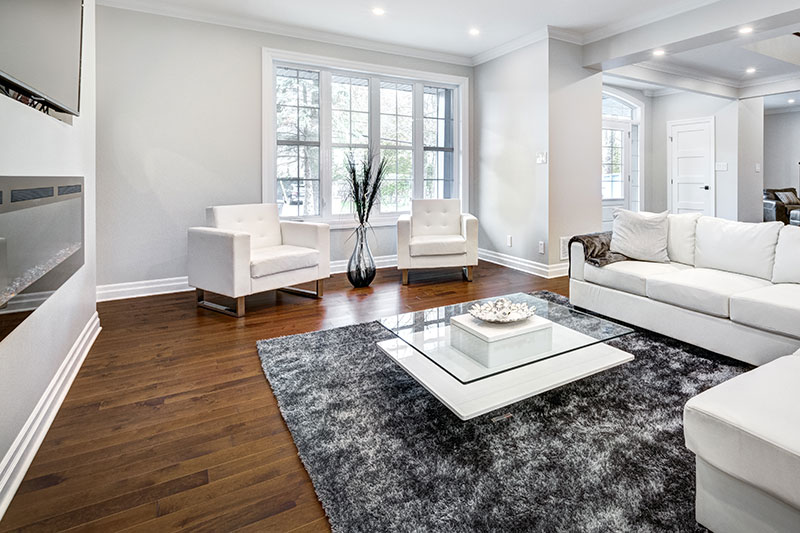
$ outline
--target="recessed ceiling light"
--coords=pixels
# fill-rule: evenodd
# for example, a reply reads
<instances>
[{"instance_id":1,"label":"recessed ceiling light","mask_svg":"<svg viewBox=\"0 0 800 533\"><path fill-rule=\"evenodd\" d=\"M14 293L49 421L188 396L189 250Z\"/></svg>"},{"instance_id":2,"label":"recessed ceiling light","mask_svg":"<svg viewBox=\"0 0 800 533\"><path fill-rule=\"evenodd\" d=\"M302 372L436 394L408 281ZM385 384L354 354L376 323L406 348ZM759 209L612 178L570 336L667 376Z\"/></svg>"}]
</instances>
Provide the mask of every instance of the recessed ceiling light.
<instances>
[{"instance_id":1,"label":"recessed ceiling light","mask_svg":"<svg viewBox=\"0 0 800 533\"><path fill-rule=\"evenodd\" d=\"M660 57L660 56L664 56L666 52L662 49L657 49L652 52L653 56Z\"/></svg>"},{"instance_id":2,"label":"recessed ceiling light","mask_svg":"<svg viewBox=\"0 0 800 533\"><path fill-rule=\"evenodd\" d=\"M479 28L473 27L469 29L468 33L472 36L477 36L480 34L480 30L478 29Z\"/></svg>"},{"instance_id":3,"label":"recessed ceiling light","mask_svg":"<svg viewBox=\"0 0 800 533\"><path fill-rule=\"evenodd\" d=\"M746 73L748 74L752 74L756 72L756 68L752 67L750 67L746 69Z\"/></svg>"},{"instance_id":4,"label":"recessed ceiling light","mask_svg":"<svg viewBox=\"0 0 800 533\"><path fill-rule=\"evenodd\" d=\"M789 99L787 102L790 104L794 104L795 103L795 99Z\"/></svg>"},{"instance_id":5,"label":"recessed ceiling light","mask_svg":"<svg viewBox=\"0 0 800 533\"><path fill-rule=\"evenodd\" d=\"M382 8L378 7L374 7L372 10L372 13L377 16L381 16L385 14L385 10Z\"/></svg>"},{"instance_id":6,"label":"recessed ceiling light","mask_svg":"<svg viewBox=\"0 0 800 533\"><path fill-rule=\"evenodd\" d=\"M746 27L742 27L738 30L740 34L749 34L753 32L753 28L749 26L744 26Z\"/></svg>"}]
</instances>

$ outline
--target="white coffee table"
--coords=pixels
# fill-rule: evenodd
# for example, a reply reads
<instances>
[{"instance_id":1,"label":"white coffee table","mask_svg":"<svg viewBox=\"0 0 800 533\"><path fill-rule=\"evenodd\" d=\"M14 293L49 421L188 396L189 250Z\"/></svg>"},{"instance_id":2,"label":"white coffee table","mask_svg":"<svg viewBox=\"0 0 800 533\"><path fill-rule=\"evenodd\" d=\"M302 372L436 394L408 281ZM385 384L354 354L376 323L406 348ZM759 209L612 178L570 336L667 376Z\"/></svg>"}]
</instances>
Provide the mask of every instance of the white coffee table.
<instances>
[{"instance_id":1,"label":"white coffee table","mask_svg":"<svg viewBox=\"0 0 800 533\"><path fill-rule=\"evenodd\" d=\"M522 293L503 296L513 301L524 301L537 309L537 315L553 322L551 330L546 336L535 330L523 349L511 347L511 353L495 359L499 363L488 366L454 348L450 343L450 318L466 313L472 302L408 313L382 319L381 323L395 334L395 338L377 343L378 347L393 359L411 376L464 421L633 360L631 354L607 345L605 341L632 333L630 328Z\"/></svg>"}]
</instances>

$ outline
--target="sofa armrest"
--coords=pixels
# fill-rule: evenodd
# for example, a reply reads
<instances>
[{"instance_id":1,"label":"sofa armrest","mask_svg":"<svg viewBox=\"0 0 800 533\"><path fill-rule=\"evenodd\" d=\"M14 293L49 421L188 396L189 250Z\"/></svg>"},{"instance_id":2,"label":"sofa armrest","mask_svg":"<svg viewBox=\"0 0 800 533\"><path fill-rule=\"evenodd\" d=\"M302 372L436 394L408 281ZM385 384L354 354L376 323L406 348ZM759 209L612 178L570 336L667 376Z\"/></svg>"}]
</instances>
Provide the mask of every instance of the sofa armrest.
<instances>
[{"instance_id":1,"label":"sofa armrest","mask_svg":"<svg viewBox=\"0 0 800 533\"><path fill-rule=\"evenodd\" d=\"M574 280L584 281L585 257L585 249L583 244L579 242L572 242L570 246L569 257L570 262L569 271L570 279L576 279Z\"/></svg>"},{"instance_id":2,"label":"sofa armrest","mask_svg":"<svg viewBox=\"0 0 800 533\"><path fill-rule=\"evenodd\" d=\"M283 244L303 247L314 249L319 251L320 257L319 269L320 273L320 279L330 277L330 225L322 223L283 221L280 222L282 241Z\"/></svg>"},{"instance_id":3,"label":"sofa armrest","mask_svg":"<svg viewBox=\"0 0 800 533\"><path fill-rule=\"evenodd\" d=\"M235 298L249 294L251 289L250 278L250 233L203 227L195 227L188 230L188 249L187 260L188 282L190 286Z\"/></svg>"},{"instance_id":4,"label":"sofa armrest","mask_svg":"<svg viewBox=\"0 0 800 533\"><path fill-rule=\"evenodd\" d=\"M774 200L763 200L764 221L780 221L788 224L788 215L786 207L782 202Z\"/></svg>"},{"instance_id":5,"label":"sofa armrest","mask_svg":"<svg viewBox=\"0 0 800 533\"><path fill-rule=\"evenodd\" d=\"M478 255L478 219L473 215L466 213L462 213L461 218L461 235L465 238L467 251L467 261L469 265L477 265Z\"/></svg>"},{"instance_id":6,"label":"sofa armrest","mask_svg":"<svg viewBox=\"0 0 800 533\"><path fill-rule=\"evenodd\" d=\"M409 247L411 235L411 214L404 214L399 217L397 221L397 247L398 269L406 269L410 267L411 260Z\"/></svg>"}]
</instances>

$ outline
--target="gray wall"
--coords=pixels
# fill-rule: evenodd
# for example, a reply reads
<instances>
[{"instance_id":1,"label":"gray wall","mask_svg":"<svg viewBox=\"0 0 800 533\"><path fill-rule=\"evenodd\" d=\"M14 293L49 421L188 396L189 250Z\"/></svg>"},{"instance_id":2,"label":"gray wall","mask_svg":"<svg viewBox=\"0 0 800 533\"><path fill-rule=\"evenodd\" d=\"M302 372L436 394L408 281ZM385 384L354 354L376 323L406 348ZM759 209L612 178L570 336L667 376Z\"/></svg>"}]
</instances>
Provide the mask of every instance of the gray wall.
<instances>
[{"instance_id":1,"label":"gray wall","mask_svg":"<svg viewBox=\"0 0 800 533\"><path fill-rule=\"evenodd\" d=\"M98 159L98 281L99 285L182 276L186 274L186 228L203 224L206 205L261 202L261 49L267 47L470 77L472 68L392 55L106 7L98 7ZM395 227L376 228L375 236L370 237L375 256L396 254ZM349 258L353 243L345 241L352 230L338 230L332 234L332 260Z\"/></svg>"},{"instance_id":2,"label":"gray wall","mask_svg":"<svg viewBox=\"0 0 800 533\"><path fill-rule=\"evenodd\" d=\"M548 166L535 164L535 153L548 151L548 41L544 40L475 67L474 94L473 152L476 184L472 193L477 199L476 215L480 222L480 246L485 249L547 264L547 255L538 253L538 241L548 241ZM512 235L512 248L506 246L506 235Z\"/></svg>"},{"instance_id":3,"label":"gray wall","mask_svg":"<svg viewBox=\"0 0 800 533\"><path fill-rule=\"evenodd\" d=\"M764 118L764 187L771 188L800 187L800 138L800 111L776 114L767 114Z\"/></svg>"},{"instance_id":4,"label":"gray wall","mask_svg":"<svg viewBox=\"0 0 800 533\"><path fill-rule=\"evenodd\" d=\"M21 176L85 176L85 265L0 343L0 457L3 465L10 447L39 402L76 341L95 312L95 76L94 0L86 0L85 5L81 99L81 115L68 125L5 97L0 97L0 175ZM0 509L8 501L0 498ZM12 495L0 493L1 497Z\"/></svg>"},{"instance_id":5,"label":"gray wall","mask_svg":"<svg viewBox=\"0 0 800 533\"><path fill-rule=\"evenodd\" d=\"M764 176L763 172L764 152L764 101L762 97L739 100L738 107L738 170L739 174L738 187L738 220L748 222L763 222L763 196Z\"/></svg>"}]
</instances>

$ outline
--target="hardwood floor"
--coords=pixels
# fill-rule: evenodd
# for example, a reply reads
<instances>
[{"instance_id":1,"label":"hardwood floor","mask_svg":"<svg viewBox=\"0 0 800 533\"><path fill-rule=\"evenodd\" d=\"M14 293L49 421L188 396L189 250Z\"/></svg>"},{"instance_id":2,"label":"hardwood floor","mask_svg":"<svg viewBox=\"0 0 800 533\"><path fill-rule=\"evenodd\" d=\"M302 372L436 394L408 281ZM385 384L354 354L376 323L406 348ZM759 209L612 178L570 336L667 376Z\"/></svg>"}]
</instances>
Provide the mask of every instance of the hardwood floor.
<instances>
[{"instance_id":1,"label":"hardwood floor","mask_svg":"<svg viewBox=\"0 0 800 533\"><path fill-rule=\"evenodd\" d=\"M545 280L484 262L475 271L474 283L463 282L458 271L411 272L411 284L402 287L398 270L381 270L371 288L352 290L344 275L336 275L327 282L323 301L275 292L247 299L247 317L238 319L196 308L194 292L102 303L98 305L103 330L88 356L0 526L0 531L177 531L328 531L329 525L261 369L254 344L260 339L306 332L376 319L387 315L515 292L545 289L567 295L568 278Z\"/></svg>"}]
</instances>

